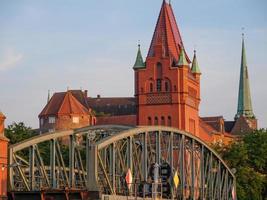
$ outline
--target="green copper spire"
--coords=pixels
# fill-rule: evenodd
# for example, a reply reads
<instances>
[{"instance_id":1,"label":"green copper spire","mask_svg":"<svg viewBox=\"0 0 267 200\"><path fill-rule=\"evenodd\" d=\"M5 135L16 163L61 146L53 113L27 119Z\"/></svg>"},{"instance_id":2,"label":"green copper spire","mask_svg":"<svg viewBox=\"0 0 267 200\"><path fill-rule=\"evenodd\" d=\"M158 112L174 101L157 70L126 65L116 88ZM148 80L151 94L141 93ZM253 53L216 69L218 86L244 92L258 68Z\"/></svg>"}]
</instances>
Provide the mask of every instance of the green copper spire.
<instances>
[{"instance_id":1,"label":"green copper spire","mask_svg":"<svg viewBox=\"0 0 267 200\"><path fill-rule=\"evenodd\" d=\"M140 69L145 68L145 63L144 63L140 48L140 44L138 44L138 50L136 59L133 69Z\"/></svg>"},{"instance_id":2,"label":"green copper spire","mask_svg":"<svg viewBox=\"0 0 267 200\"><path fill-rule=\"evenodd\" d=\"M237 113L235 117L236 118L243 116L248 118L252 118L256 117L254 116L252 107L250 90L249 81L247 64L246 57L244 39L244 34L242 34L242 55L241 60L240 79L239 85L238 104Z\"/></svg>"},{"instance_id":3,"label":"green copper spire","mask_svg":"<svg viewBox=\"0 0 267 200\"><path fill-rule=\"evenodd\" d=\"M192 73L196 73L200 74L201 73L197 60L196 54L196 50L194 50L194 55L192 63L192 65L191 69Z\"/></svg>"},{"instance_id":4,"label":"green copper spire","mask_svg":"<svg viewBox=\"0 0 267 200\"><path fill-rule=\"evenodd\" d=\"M189 65L185 55L184 49L182 46L181 51L179 57L179 62L178 60L177 66L184 66Z\"/></svg>"}]
</instances>

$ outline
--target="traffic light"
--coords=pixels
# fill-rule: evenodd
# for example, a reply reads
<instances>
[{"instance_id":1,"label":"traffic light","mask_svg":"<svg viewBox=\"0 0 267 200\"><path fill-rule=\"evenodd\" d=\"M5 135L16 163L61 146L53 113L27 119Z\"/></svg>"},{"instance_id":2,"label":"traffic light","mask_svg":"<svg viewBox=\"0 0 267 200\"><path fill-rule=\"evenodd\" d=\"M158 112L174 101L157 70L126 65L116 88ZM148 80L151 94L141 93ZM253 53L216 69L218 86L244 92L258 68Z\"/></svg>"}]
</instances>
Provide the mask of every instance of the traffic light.
<instances>
[{"instance_id":1,"label":"traffic light","mask_svg":"<svg viewBox=\"0 0 267 200\"><path fill-rule=\"evenodd\" d=\"M162 197L165 198L170 198L171 196L171 188L170 179L172 170L171 169L170 165L166 162L165 162L161 164L160 169L161 174L160 174L162 185Z\"/></svg>"}]
</instances>

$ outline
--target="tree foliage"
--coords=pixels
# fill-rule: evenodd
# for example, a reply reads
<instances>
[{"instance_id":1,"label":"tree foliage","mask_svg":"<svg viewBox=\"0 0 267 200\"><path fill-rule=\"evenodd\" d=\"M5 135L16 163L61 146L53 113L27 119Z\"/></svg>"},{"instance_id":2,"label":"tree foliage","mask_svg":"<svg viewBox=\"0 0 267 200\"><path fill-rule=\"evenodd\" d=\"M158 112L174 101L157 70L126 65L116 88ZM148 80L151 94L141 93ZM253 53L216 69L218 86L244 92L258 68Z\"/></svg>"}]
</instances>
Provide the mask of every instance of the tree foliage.
<instances>
[{"instance_id":1,"label":"tree foliage","mask_svg":"<svg viewBox=\"0 0 267 200\"><path fill-rule=\"evenodd\" d=\"M261 129L245 135L244 137L228 146L218 146L218 145L214 147L219 153L230 167L236 169L237 192L237 196L239 200L267 200L267 130Z\"/></svg>"},{"instance_id":2,"label":"tree foliage","mask_svg":"<svg viewBox=\"0 0 267 200\"><path fill-rule=\"evenodd\" d=\"M14 122L5 129L5 136L10 140L10 144L14 144L22 141L31 137L35 135L35 134L31 127L26 126L23 122L19 122L19 123Z\"/></svg>"}]
</instances>

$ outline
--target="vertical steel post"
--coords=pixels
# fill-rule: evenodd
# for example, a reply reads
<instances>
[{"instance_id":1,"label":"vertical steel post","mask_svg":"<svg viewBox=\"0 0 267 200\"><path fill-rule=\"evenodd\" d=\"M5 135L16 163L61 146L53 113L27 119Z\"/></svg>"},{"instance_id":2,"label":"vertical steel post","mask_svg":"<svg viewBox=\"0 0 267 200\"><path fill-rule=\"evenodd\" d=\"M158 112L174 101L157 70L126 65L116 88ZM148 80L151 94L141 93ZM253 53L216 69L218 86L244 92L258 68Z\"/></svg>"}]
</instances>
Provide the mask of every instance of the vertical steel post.
<instances>
[{"instance_id":1,"label":"vertical steel post","mask_svg":"<svg viewBox=\"0 0 267 200\"><path fill-rule=\"evenodd\" d=\"M184 152L185 154L185 147L184 143L185 141L185 137L183 134L181 139L180 146L181 157L180 162L180 169L181 185L181 191L182 199L184 200L185 198L185 177L184 170L185 172L184 168L185 158Z\"/></svg>"},{"instance_id":2,"label":"vertical steel post","mask_svg":"<svg viewBox=\"0 0 267 200\"><path fill-rule=\"evenodd\" d=\"M191 156L191 183L192 181L191 186L191 190L192 200L195 200L195 141L196 140L192 139L192 143Z\"/></svg>"},{"instance_id":3,"label":"vertical steel post","mask_svg":"<svg viewBox=\"0 0 267 200\"><path fill-rule=\"evenodd\" d=\"M34 170L35 166L35 147L33 144L31 147L30 145L29 152L29 160L30 172L29 170L30 182L29 180L30 184L30 188L33 192L35 189L35 168Z\"/></svg>"},{"instance_id":4,"label":"vertical steel post","mask_svg":"<svg viewBox=\"0 0 267 200\"><path fill-rule=\"evenodd\" d=\"M161 131L157 131L156 134L156 164L157 162L160 166L161 162Z\"/></svg>"},{"instance_id":5,"label":"vertical steel post","mask_svg":"<svg viewBox=\"0 0 267 200\"><path fill-rule=\"evenodd\" d=\"M173 176L175 172L176 171L172 168L174 167L173 164L173 132L170 132L169 141L169 146L170 144L169 151L169 165L170 163L172 178ZM172 184L171 191L171 199L175 198L174 197L174 190L175 192L174 184Z\"/></svg>"},{"instance_id":6,"label":"vertical steel post","mask_svg":"<svg viewBox=\"0 0 267 200\"><path fill-rule=\"evenodd\" d=\"M133 145L132 143L133 139L132 141L132 136L128 138L127 141L127 154L128 152L127 159L127 166L131 171L132 173L133 163L133 159L132 161L133 157L133 148L132 144Z\"/></svg>"},{"instance_id":7,"label":"vertical steel post","mask_svg":"<svg viewBox=\"0 0 267 200\"><path fill-rule=\"evenodd\" d=\"M116 145L114 142L112 145L112 157L111 162L112 160L111 164L112 168L111 174L112 172L112 187L115 194L116 192Z\"/></svg>"},{"instance_id":8,"label":"vertical steel post","mask_svg":"<svg viewBox=\"0 0 267 200\"><path fill-rule=\"evenodd\" d=\"M56 189L57 188L56 181L56 157L55 159L56 155L56 144L55 139L52 139L50 143L50 175L51 185L53 189Z\"/></svg>"},{"instance_id":9,"label":"vertical steel post","mask_svg":"<svg viewBox=\"0 0 267 200\"><path fill-rule=\"evenodd\" d=\"M9 167L9 182L11 191L14 191L15 190L14 185L14 176L13 178L14 172L13 174L14 167ZM13 148L9 148L9 152L8 156L9 158L8 160L11 165L14 164L13 155Z\"/></svg>"},{"instance_id":10,"label":"vertical steel post","mask_svg":"<svg viewBox=\"0 0 267 200\"><path fill-rule=\"evenodd\" d=\"M70 138L69 154L69 177L70 187L73 188L75 184L75 179L74 181L75 176L74 171L75 157L74 159L75 155L74 156L75 148L75 135L70 135L70 136L69 140Z\"/></svg>"},{"instance_id":11,"label":"vertical steel post","mask_svg":"<svg viewBox=\"0 0 267 200\"><path fill-rule=\"evenodd\" d=\"M204 172L205 167L204 158L204 148L205 148L203 144L201 144L201 148L200 163L200 169L201 173L200 184L200 199L204 199L205 195L204 196L205 188L205 170Z\"/></svg>"},{"instance_id":12,"label":"vertical steel post","mask_svg":"<svg viewBox=\"0 0 267 200\"><path fill-rule=\"evenodd\" d=\"M147 170L147 166L148 168L147 163L148 156L147 149L147 139L148 133L146 132L142 134L143 138L142 139L143 146L142 147L142 167L144 182L147 182L147 175L148 177Z\"/></svg>"}]
</instances>

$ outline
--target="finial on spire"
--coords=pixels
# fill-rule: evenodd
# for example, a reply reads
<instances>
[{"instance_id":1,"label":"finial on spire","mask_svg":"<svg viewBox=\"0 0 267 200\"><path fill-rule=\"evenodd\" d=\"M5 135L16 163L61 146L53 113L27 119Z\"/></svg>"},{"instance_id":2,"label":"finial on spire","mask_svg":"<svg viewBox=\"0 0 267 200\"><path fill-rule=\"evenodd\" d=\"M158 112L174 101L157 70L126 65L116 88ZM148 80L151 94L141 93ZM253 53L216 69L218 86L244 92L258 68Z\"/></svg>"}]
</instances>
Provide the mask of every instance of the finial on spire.
<instances>
[{"instance_id":1,"label":"finial on spire","mask_svg":"<svg viewBox=\"0 0 267 200\"><path fill-rule=\"evenodd\" d=\"M245 33L243 32L245 32L245 28L243 27L241 28L242 32L242 40L244 40Z\"/></svg>"}]
</instances>

